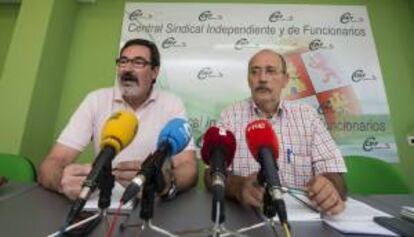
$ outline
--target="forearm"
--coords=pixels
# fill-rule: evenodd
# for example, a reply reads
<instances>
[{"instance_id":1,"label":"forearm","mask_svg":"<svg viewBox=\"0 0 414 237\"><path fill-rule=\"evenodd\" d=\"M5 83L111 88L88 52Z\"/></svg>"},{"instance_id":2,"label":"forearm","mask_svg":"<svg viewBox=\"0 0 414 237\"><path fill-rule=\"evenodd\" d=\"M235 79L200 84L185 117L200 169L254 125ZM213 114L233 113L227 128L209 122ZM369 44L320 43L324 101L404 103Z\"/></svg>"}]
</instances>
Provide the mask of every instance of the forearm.
<instances>
[{"instance_id":1,"label":"forearm","mask_svg":"<svg viewBox=\"0 0 414 237\"><path fill-rule=\"evenodd\" d=\"M183 162L174 168L173 172L178 191L183 191L188 189L196 185L198 177L197 166L195 161L193 162Z\"/></svg>"},{"instance_id":2,"label":"forearm","mask_svg":"<svg viewBox=\"0 0 414 237\"><path fill-rule=\"evenodd\" d=\"M57 191L60 191L61 185L61 180L63 175L63 171L65 167L74 161L79 153L79 151L58 143L54 145L51 151L47 156L42 162L39 167L39 171L38 182L46 188Z\"/></svg>"},{"instance_id":3,"label":"forearm","mask_svg":"<svg viewBox=\"0 0 414 237\"><path fill-rule=\"evenodd\" d=\"M343 201L345 201L347 197L347 189L345 180L342 173L323 173L325 174L321 174L326 178L332 183Z\"/></svg>"},{"instance_id":4,"label":"forearm","mask_svg":"<svg viewBox=\"0 0 414 237\"><path fill-rule=\"evenodd\" d=\"M39 168L39 172L38 181L42 186L48 189L56 191L59 191L60 186L60 182L62 177L64 166L55 160L53 159L45 159L41 164Z\"/></svg>"}]
</instances>

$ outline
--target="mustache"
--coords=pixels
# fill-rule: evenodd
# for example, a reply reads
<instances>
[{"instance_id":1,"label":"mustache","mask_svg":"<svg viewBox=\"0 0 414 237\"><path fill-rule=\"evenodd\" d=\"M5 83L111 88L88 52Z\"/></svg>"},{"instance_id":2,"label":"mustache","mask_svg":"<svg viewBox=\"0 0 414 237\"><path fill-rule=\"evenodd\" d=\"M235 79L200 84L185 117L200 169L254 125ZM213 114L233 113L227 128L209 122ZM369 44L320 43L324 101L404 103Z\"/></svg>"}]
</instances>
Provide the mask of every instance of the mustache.
<instances>
[{"instance_id":1,"label":"mustache","mask_svg":"<svg viewBox=\"0 0 414 237\"><path fill-rule=\"evenodd\" d=\"M131 72L126 72L122 74L120 78L121 80L122 81L126 81L124 82L130 81L139 83L137 82L139 82L138 77Z\"/></svg>"},{"instance_id":2,"label":"mustache","mask_svg":"<svg viewBox=\"0 0 414 237\"><path fill-rule=\"evenodd\" d=\"M263 86L259 86L255 88L254 91L259 91L263 90L268 92L272 92L271 91L268 87Z\"/></svg>"}]
</instances>

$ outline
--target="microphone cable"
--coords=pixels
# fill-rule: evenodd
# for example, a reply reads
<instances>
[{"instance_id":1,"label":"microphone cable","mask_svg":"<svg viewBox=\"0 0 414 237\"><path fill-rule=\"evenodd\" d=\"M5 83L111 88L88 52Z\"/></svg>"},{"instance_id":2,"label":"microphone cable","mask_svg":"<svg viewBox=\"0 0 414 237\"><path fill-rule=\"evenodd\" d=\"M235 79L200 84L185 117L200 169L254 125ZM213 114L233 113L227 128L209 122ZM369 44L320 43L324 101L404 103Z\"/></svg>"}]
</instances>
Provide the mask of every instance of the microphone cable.
<instances>
[{"instance_id":1,"label":"microphone cable","mask_svg":"<svg viewBox=\"0 0 414 237\"><path fill-rule=\"evenodd\" d=\"M67 224L63 231L62 230L63 227L58 231L47 236L48 237L58 237L63 236L64 232L66 232L76 228L85 224L96 219L97 218L98 218L103 214L100 212L97 213L81 221L74 223L71 225Z\"/></svg>"},{"instance_id":2,"label":"microphone cable","mask_svg":"<svg viewBox=\"0 0 414 237\"><path fill-rule=\"evenodd\" d=\"M284 229L284 235L287 237L291 237L292 235L291 236L291 231L287 222L283 222L285 223L282 223L283 231Z\"/></svg>"},{"instance_id":3,"label":"microphone cable","mask_svg":"<svg viewBox=\"0 0 414 237\"><path fill-rule=\"evenodd\" d=\"M120 215L121 209L124 203L123 204L120 200L120 203L117 209L117 210L113 216L113 218L111 222L110 226L105 236L108 237L112 237L115 229L115 227Z\"/></svg>"}]
</instances>

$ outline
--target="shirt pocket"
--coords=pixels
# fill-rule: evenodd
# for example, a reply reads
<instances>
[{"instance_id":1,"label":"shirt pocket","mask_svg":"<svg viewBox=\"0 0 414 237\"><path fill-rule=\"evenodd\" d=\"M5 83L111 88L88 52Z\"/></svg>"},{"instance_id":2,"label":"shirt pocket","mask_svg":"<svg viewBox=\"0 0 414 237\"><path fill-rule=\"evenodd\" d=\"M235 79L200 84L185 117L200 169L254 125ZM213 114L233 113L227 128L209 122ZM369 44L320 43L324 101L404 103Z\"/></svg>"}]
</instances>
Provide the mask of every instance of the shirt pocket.
<instances>
[{"instance_id":1,"label":"shirt pocket","mask_svg":"<svg viewBox=\"0 0 414 237\"><path fill-rule=\"evenodd\" d=\"M280 171L279 171L283 184L289 187L302 188L306 186L306 184L313 176L312 157L309 155L300 152L298 148L295 147L288 144L285 144L283 148L282 159L279 158L278 163L279 163Z\"/></svg>"}]
</instances>

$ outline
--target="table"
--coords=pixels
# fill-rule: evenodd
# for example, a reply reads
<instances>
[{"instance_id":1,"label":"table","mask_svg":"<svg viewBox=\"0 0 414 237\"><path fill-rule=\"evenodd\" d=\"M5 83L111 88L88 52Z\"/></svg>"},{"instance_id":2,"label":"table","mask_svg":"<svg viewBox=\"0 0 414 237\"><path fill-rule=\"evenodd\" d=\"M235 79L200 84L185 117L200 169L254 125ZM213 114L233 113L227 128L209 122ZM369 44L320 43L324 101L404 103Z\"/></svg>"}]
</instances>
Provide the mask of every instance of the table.
<instances>
[{"instance_id":1,"label":"table","mask_svg":"<svg viewBox=\"0 0 414 237\"><path fill-rule=\"evenodd\" d=\"M27 185L11 184L8 190L13 192L5 198L0 198L0 230L1 236L46 236L56 231L62 225L71 205L70 201L61 195L44 189L36 184ZM171 232L183 230L207 228L212 227L211 214L211 194L198 188L193 188L170 201L162 202L158 200L155 205L153 224L161 227ZM371 196L356 196L354 197L390 214L397 215L401 205L409 205L414 206L414 195L373 195ZM234 230L263 221L252 210L231 201L226 201L226 219L225 226L229 229ZM329 237L352 236L365 236L363 235L344 235L321 222L291 222L292 231L294 237L307 236L325 236ZM274 236L269 227L262 227L245 233L249 236ZM122 232L117 228L116 236L139 236L137 228L129 228ZM89 236L104 236L105 232L103 221L92 232ZM138 208L132 212L128 223L136 223L141 222ZM155 232L146 230L142 232L140 236L164 236ZM120 222L125 221L126 217L121 217ZM190 235L194 236L207 236L205 235ZM277 229L281 230L278 224Z\"/></svg>"}]
</instances>

